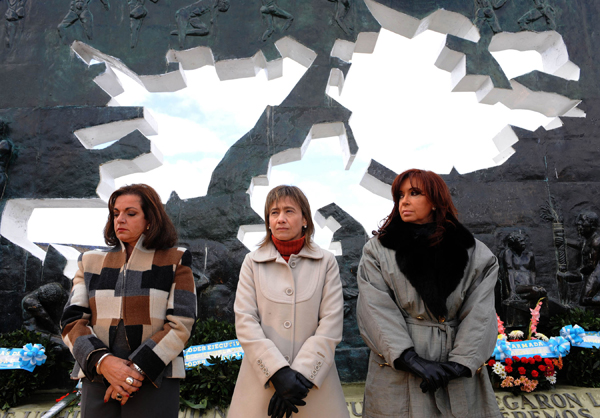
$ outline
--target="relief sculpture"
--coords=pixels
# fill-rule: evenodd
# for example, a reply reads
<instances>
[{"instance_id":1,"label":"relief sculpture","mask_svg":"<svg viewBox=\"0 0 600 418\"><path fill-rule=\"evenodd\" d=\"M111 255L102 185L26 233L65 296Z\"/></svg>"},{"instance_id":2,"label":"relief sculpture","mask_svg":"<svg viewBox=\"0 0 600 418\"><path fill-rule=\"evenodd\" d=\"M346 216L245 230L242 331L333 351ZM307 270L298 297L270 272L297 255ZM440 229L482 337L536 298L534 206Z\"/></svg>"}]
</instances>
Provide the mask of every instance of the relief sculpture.
<instances>
[{"instance_id":1,"label":"relief sculpture","mask_svg":"<svg viewBox=\"0 0 600 418\"><path fill-rule=\"evenodd\" d=\"M275 30L274 21L274 17L286 20L281 32L285 32L291 25L293 21L294 17L289 13L278 6L276 0L262 0L263 5L260 10L263 18L267 23L267 29L262 36L262 40L265 41L273 34Z\"/></svg>"},{"instance_id":2,"label":"relief sculpture","mask_svg":"<svg viewBox=\"0 0 600 418\"><path fill-rule=\"evenodd\" d=\"M200 0L178 10L176 14L177 30L172 31L170 34L178 36L179 46L182 50L184 48L186 36L205 36L209 35L216 18L216 12L227 12L230 6L229 0ZM208 26L201 17L210 14L210 21Z\"/></svg>"},{"instance_id":3,"label":"relief sculpture","mask_svg":"<svg viewBox=\"0 0 600 418\"><path fill-rule=\"evenodd\" d=\"M128 0L129 11L130 21L130 29L131 33L130 40L130 47L134 49L137 45L143 21L147 15L148 11L144 5L146 0ZM157 3L158 0L150 0L154 3Z\"/></svg>"},{"instance_id":4,"label":"relief sculpture","mask_svg":"<svg viewBox=\"0 0 600 418\"><path fill-rule=\"evenodd\" d=\"M504 247L498 256L500 269L499 273L502 301L502 309L507 327L520 328L526 327L529 321L530 313L529 309L533 307L539 298L546 296L546 291L543 287L536 285L536 275L535 258L533 252L527 249L527 236L520 231L507 234L504 240Z\"/></svg>"},{"instance_id":5,"label":"relief sculpture","mask_svg":"<svg viewBox=\"0 0 600 418\"><path fill-rule=\"evenodd\" d=\"M69 43L66 37L66 29L70 27L78 21L81 22L85 35L89 40L93 40L93 15L89 9L89 5L92 0L71 0L69 10L66 15L58 26L58 31L61 38L65 44ZM108 0L100 0L106 10L110 10L110 5Z\"/></svg>"},{"instance_id":6,"label":"relief sculpture","mask_svg":"<svg viewBox=\"0 0 600 418\"><path fill-rule=\"evenodd\" d=\"M495 10L501 8L505 4L507 0L475 0L475 4L476 8L475 16L474 25L480 28L481 27L486 25L489 26L494 33L498 33L502 31L496 15Z\"/></svg>"},{"instance_id":7,"label":"relief sculpture","mask_svg":"<svg viewBox=\"0 0 600 418\"><path fill-rule=\"evenodd\" d=\"M518 20L519 26L523 29L530 30L533 23L543 18L545 20L546 26L549 30L556 30L555 12L554 8L548 4L547 4L546 0L533 0L534 4L534 8L530 10L525 14Z\"/></svg>"},{"instance_id":8,"label":"relief sculpture","mask_svg":"<svg viewBox=\"0 0 600 418\"><path fill-rule=\"evenodd\" d=\"M8 6L5 16L6 21L5 26L5 41L6 47L10 48L14 42L18 22L25 17L25 0L7 0Z\"/></svg>"},{"instance_id":9,"label":"relief sculpture","mask_svg":"<svg viewBox=\"0 0 600 418\"><path fill-rule=\"evenodd\" d=\"M0 120L0 200L3 198L6 185L8 181L8 167L12 154L13 149L12 144L8 138L7 140L8 130L8 125L4 122Z\"/></svg>"},{"instance_id":10,"label":"relief sculpture","mask_svg":"<svg viewBox=\"0 0 600 418\"><path fill-rule=\"evenodd\" d=\"M336 3L336 9L334 17L335 21L346 34L350 35L353 29L352 26L348 26L345 21L346 18L351 8L350 0L328 0L335 3Z\"/></svg>"}]
</instances>

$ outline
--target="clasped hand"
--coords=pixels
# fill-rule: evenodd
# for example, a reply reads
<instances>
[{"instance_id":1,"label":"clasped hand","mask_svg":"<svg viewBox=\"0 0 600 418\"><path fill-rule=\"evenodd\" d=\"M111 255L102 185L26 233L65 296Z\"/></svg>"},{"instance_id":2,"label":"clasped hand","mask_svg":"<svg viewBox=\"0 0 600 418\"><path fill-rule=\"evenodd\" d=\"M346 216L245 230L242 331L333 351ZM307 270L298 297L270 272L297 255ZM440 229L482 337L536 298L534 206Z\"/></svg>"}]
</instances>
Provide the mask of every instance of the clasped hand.
<instances>
[{"instance_id":1,"label":"clasped hand","mask_svg":"<svg viewBox=\"0 0 600 418\"><path fill-rule=\"evenodd\" d=\"M271 399L268 408L268 415L273 418L282 418L285 414L287 418L291 416L292 412L297 413L298 409L297 406L303 406L307 404L303 400L314 385L300 373L286 366L279 370L272 376L270 380L275 389L275 393Z\"/></svg>"},{"instance_id":2,"label":"clasped hand","mask_svg":"<svg viewBox=\"0 0 600 418\"><path fill-rule=\"evenodd\" d=\"M410 348L403 353L399 358L394 361L394 366L398 369L410 372L423 379L420 385L422 392L425 393L428 391L434 392L439 388L446 387L451 380L461 377L466 377L470 376L470 370L464 366L452 361L443 362L439 362L425 359L419 356L414 350L414 348Z\"/></svg>"},{"instance_id":3,"label":"clasped hand","mask_svg":"<svg viewBox=\"0 0 600 418\"><path fill-rule=\"evenodd\" d=\"M133 368L133 364L130 360L121 359L115 356L108 356L103 361L98 372L111 384L105 393L104 400L106 402L111 398L119 401L123 406L131 396L141 388L144 376ZM126 382L128 378L134 379L131 383Z\"/></svg>"}]
</instances>

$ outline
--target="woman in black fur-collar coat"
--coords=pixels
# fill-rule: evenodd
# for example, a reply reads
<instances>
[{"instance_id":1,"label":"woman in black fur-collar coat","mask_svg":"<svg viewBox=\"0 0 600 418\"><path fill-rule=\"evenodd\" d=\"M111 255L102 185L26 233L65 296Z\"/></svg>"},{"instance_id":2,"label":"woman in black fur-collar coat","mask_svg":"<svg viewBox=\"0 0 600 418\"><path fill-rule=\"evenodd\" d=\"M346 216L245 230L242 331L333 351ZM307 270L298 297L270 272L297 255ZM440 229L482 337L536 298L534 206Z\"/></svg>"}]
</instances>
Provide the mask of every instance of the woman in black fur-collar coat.
<instances>
[{"instance_id":1,"label":"woman in black fur-collar coat","mask_svg":"<svg viewBox=\"0 0 600 418\"><path fill-rule=\"evenodd\" d=\"M494 304L494 288L497 278L498 264L495 256L460 223L447 186L439 175L429 171L412 169L398 175L392 185L394 207L378 234L365 245L358 272L359 298L357 308L359 326L362 337L371 349L369 368L366 384L363 418L413 417L501 417L484 363L492 353L498 335Z\"/></svg>"}]
</instances>

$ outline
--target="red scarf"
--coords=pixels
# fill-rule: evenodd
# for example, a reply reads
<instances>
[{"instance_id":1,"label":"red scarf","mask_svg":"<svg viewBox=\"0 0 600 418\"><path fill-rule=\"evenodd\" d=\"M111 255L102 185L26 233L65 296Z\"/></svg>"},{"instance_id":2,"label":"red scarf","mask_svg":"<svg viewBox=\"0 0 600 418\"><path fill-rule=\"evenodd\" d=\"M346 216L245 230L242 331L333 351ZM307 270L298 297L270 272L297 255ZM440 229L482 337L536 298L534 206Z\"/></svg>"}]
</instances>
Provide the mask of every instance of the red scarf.
<instances>
[{"instance_id":1,"label":"red scarf","mask_svg":"<svg viewBox=\"0 0 600 418\"><path fill-rule=\"evenodd\" d=\"M291 255L294 254L298 254L302 249L305 242L305 238L303 235L300 239L289 241L283 241L276 239L272 234L271 238L276 248L286 262L288 262Z\"/></svg>"}]
</instances>

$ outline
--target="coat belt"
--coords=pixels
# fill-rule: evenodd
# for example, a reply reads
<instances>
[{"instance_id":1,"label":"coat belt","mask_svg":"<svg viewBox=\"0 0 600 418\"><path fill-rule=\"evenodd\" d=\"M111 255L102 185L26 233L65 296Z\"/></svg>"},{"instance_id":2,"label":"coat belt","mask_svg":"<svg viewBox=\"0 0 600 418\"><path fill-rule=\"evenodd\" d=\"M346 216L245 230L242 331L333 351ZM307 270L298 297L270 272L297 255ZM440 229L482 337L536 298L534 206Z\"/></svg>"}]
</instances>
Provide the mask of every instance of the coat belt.
<instances>
[{"instance_id":1,"label":"coat belt","mask_svg":"<svg viewBox=\"0 0 600 418\"><path fill-rule=\"evenodd\" d=\"M454 417L460 418L468 416L468 410L467 399L462 378L451 380L446 388L437 390L434 395L436 402L436 406L442 415L447 415L444 399L443 389L447 392L447 397L450 403L451 412ZM458 319L449 320L442 323L425 319L418 319L410 316L404 318L406 323L413 325L437 328L445 334L446 338L443 340L442 353L441 357L442 361L447 361L449 353L452 348L454 339L455 329L459 324Z\"/></svg>"}]
</instances>

